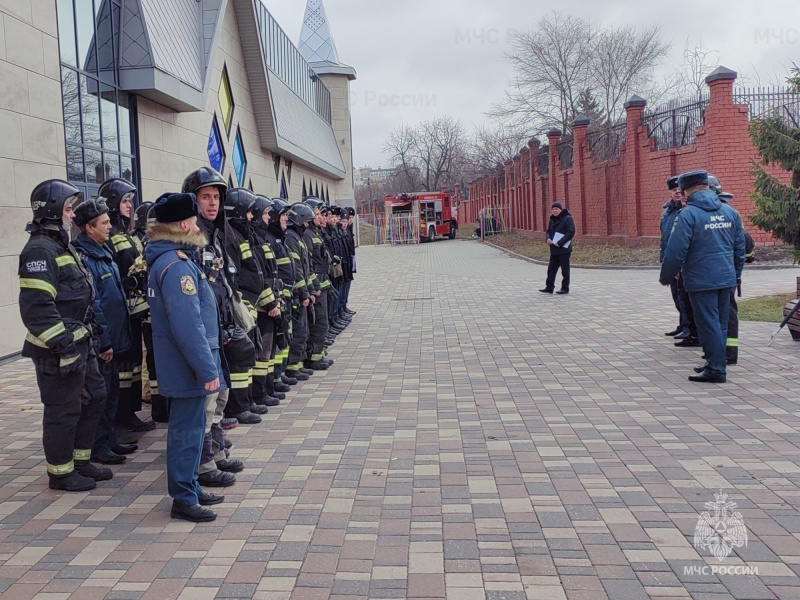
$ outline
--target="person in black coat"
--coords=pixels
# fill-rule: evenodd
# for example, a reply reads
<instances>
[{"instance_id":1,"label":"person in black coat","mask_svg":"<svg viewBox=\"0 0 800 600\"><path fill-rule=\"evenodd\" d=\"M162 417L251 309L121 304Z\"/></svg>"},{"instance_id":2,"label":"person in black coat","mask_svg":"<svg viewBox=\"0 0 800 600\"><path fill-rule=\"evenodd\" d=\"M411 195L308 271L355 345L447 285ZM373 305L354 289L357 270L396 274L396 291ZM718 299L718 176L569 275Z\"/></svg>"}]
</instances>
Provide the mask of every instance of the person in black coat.
<instances>
[{"instance_id":1,"label":"person in black coat","mask_svg":"<svg viewBox=\"0 0 800 600\"><path fill-rule=\"evenodd\" d=\"M575 224L570 212L558 202L554 202L551 207L552 213L546 235L546 241L550 248L550 260L545 288L539 291L552 294L555 288L555 280L560 267L562 274L562 285L557 294L568 294L570 281L570 257L572 250L571 241L575 234Z\"/></svg>"}]
</instances>

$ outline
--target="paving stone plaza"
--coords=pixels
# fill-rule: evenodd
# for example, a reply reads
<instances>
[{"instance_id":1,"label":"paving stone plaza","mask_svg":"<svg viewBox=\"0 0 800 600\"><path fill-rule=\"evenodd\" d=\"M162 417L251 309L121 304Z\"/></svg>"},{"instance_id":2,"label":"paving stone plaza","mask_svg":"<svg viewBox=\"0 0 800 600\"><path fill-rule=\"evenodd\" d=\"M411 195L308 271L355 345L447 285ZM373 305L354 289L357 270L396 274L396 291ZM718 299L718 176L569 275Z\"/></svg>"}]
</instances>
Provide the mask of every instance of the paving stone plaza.
<instances>
[{"instance_id":1,"label":"paving stone plaza","mask_svg":"<svg viewBox=\"0 0 800 600\"><path fill-rule=\"evenodd\" d=\"M0 366L0 596L14 600L210 600L216 598L274 600L421 598L476 600L800 599L800 367L800 346L785 332L767 349L774 324L742 323L740 364L729 369L727 385L701 386L685 379L700 362L697 349L676 349L662 333L674 327L676 314L655 270L573 270L572 294L565 297L539 295L546 268L513 258L478 242L458 240L408 247L362 247L350 305L359 313L331 350L335 367L297 388L261 425L232 429L233 455L247 463L212 524L170 520L165 471L166 428L144 434L138 451L93 493L64 494L48 490L41 441L41 407L30 362L23 360ZM745 271L743 290L746 297L794 290L798 270ZM694 546L701 512L709 512L716 530L735 545L721 561L707 547ZM715 518L715 494L728 494L722 516L741 513L741 520Z\"/></svg>"}]
</instances>

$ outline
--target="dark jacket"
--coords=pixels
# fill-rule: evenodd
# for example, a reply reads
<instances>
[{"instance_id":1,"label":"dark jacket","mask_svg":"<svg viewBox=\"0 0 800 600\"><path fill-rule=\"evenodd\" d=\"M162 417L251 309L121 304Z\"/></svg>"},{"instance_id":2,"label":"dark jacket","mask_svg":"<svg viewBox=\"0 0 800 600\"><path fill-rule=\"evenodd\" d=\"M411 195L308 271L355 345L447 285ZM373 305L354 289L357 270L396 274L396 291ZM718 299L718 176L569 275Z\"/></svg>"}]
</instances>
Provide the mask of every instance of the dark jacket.
<instances>
[{"instance_id":1,"label":"dark jacket","mask_svg":"<svg viewBox=\"0 0 800 600\"><path fill-rule=\"evenodd\" d=\"M237 283L245 305L255 318L257 309L265 303L264 291L266 286L265 279L261 266L263 261L259 257L258 253L261 249L256 242L249 221L232 219L228 221L229 229L229 234L226 238L225 248L228 255L237 272Z\"/></svg>"},{"instance_id":2,"label":"dark jacket","mask_svg":"<svg viewBox=\"0 0 800 600\"><path fill-rule=\"evenodd\" d=\"M95 296L93 306L95 321L101 328L99 349L101 353L111 349L116 353L126 352L132 348L132 339L126 295L122 285L119 271L111 253L105 245L100 245L84 233L80 233L72 243L92 276L94 282Z\"/></svg>"},{"instance_id":3,"label":"dark jacket","mask_svg":"<svg viewBox=\"0 0 800 600\"><path fill-rule=\"evenodd\" d=\"M305 243L302 240L302 230L290 224L285 233L285 243L289 250L292 261L294 265L294 270L296 279L292 287L295 300L301 302L308 300L313 292L313 280L309 282L312 272L310 268L310 261Z\"/></svg>"},{"instance_id":4,"label":"dark jacket","mask_svg":"<svg viewBox=\"0 0 800 600\"><path fill-rule=\"evenodd\" d=\"M157 366L160 393L167 398L203 397L208 394L203 385L219 377L222 390L226 389L220 357L220 327L215 295L204 273L195 261L200 261L201 235L179 234L158 225L152 228L145 252L148 268L148 293L152 323L154 356Z\"/></svg>"},{"instance_id":5,"label":"dark jacket","mask_svg":"<svg viewBox=\"0 0 800 600\"><path fill-rule=\"evenodd\" d=\"M281 296L288 306L292 304L294 287L300 276L297 272L295 266L295 262L291 256L291 252L285 242L285 233L281 228L279 224L271 222L265 232L262 230L266 241L274 253L277 271L276 276L281 280Z\"/></svg>"},{"instance_id":6,"label":"dark jacket","mask_svg":"<svg viewBox=\"0 0 800 600\"><path fill-rule=\"evenodd\" d=\"M660 262L663 262L665 252L672 232L675 226L675 222L678 215L683 208L682 204L671 199L663 205L664 210L661 217L660 227L661 231Z\"/></svg>"},{"instance_id":7,"label":"dark jacket","mask_svg":"<svg viewBox=\"0 0 800 600\"><path fill-rule=\"evenodd\" d=\"M331 286L329 275L331 261L331 257L322 234L322 229L312 222L308 227L304 236L311 255L312 268L316 276L317 289L326 290Z\"/></svg>"},{"instance_id":8,"label":"dark jacket","mask_svg":"<svg viewBox=\"0 0 800 600\"><path fill-rule=\"evenodd\" d=\"M740 217L736 211L719 200L712 190L701 190L692 194L687 201L687 205L680 213L666 250L659 280L663 284L669 284L680 271L687 292L703 291L735 287L741 276L745 258L745 237Z\"/></svg>"},{"instance_id":9,"label":"dark jacket","mask_svg":"<svg viewBox=\"0 0 800 600\"><path fill-rule=\"evenodd\" d=\"M27 229L30 237L20 255L18 272L20 280L19 307L22 320L28 331L22 351L23 356L31 358L44 358L58 356L65 367L70 360L86 359L89 352L91 307L94 299L92 280L74 249L70 247L65 232L58 230L49 230L36 223L30 223Z\"/></svg>"},{"instance_id":10,"label":"dark jacket","mask_svg":"<svg viewBox=\"0 0 800 600\"><path fill-rule=\"evenodd\" d=\"M110 239L105 245L110 251L119 270L128 301L129 311L131 318L146 318L148 314L148 308L146 300L147 277L144 268L144 259L142 252L141 240L136 238L136 233L127 234L130 220L118 213L108 213L111 219L112 227Z\"/></svg>"},{"instance_id":11,"label":"dark jacket","mask_svg":"<svg viewBox=\"0 0 800 600\"><path fill-rule=\"evenodd\" d=\"M551 215L546 235L546 239L554 240L555 233L561 233L564 237L559 240L558 247L554 244L550 245L550 251L551 255L557 255L570 254L572 251L572 244L565 248L564 245L571 241L574 236L576 231L574 221L570 213L567 209L562 209L561 213L557 217Z\"/></svg>"}]
</instances>

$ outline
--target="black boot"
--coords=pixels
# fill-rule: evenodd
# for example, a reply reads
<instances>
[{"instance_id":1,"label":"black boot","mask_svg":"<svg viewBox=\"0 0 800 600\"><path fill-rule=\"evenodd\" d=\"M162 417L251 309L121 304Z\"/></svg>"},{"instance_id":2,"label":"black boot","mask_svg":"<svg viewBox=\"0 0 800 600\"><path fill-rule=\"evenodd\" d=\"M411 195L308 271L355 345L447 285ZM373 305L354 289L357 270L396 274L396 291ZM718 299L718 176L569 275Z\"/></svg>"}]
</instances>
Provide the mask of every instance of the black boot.
<instances>
[{"instance_id":1,"label":"black boot","mask_svg":"<svg viewBox=\"0 0 800 600\"><path fill-rule=\"evenodd\" d=\"M217 470L199 474L198 479L199 484L206 487L228 487L234 485L236 482L236 478L232 473L224 472L220 470Z\"/></svg>"},{"instance_id":2,"label":"black boot","mask_svg":"<svg viewBox=\"0 0 800 600\"><path fill-rule=\"evenodd\" d=\"M298 384L299 380L284 373L281 377L282 384L283 383L288 386L294 386Z\"/></svg>"},{"instance_id":3,"label":"black boot","mask_svg":"<svg viewBox=\"0 0 800 600\"><path fill-rule=\"evenodd\" d=\"M71 492L75 492L88 491L96 488L96 481L89 477L82 475L76 471L64 476L56 476L49 474L49 488L55 490L59 490Z\"/></svg>"},{"instance_id":4,"label":"black boot","mask_svg":"<svg viewBox=\"0 0 800 600\"><path fill-rule=\"evenodd\" d=\"M83 462L75 461L75 470L81 475L92 479L96 481L103 481L112 479L113 473L110 468L102 467L98 467L87 461Z\"/></svg>"},{"instance_id":5,"label":"black boot","mask_svg":"<svg viewBox=\"0 0 800 600\"><path fill-rule=\"evenodd\" d=\"M290 370L286 370L286 376L297 381L307 381L310 377L306 374L298 370L299 371Z\"/></svg>"},{"instance_id":6,"label":"black boot","mask_svg":"<svg viewBox=\"0 0 800 600\"><path fill-rule=\"evenodd\" d=\"M250 407L250 413L257 415L263 415L268 413L268 405L264 404L253 402ZM237 419L238 421L238 416Z\"/></svg>"},{"instance_id":7,"label":"black boot","mask_svg":"<svg viewBox=\"0 0 800 600\"><path fill-rule=\"evenodd\" d=\"M192 522L207 522L214 521L217 516L213 511L204 508L199 504L190 506L176 500L173 500L171 511L171 517Z\"/></svg>"}]
</instances>

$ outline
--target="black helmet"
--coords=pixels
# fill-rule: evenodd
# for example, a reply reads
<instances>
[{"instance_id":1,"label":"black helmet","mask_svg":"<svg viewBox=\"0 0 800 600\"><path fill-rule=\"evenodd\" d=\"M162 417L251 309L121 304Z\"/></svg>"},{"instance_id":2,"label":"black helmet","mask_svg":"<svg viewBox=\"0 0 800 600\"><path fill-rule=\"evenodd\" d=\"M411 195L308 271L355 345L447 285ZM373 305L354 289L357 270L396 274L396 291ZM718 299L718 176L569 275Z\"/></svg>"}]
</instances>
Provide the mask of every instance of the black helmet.
<instances>
[{"instance_id":1,"label":"black helmet","mask_svg":"<svg viewBox=\"0 0 800 600\"><path fill-rule=\"evenodd\" d=\"M321 208L324 204L320 199L312 196L308 196L303 202L305 204L309 206L313 211Z\"/></svg>"},{"instance_id":2,"label":"black helmet","mask_svg":"<svg viewBox=\"0 0 800 600\"><path fill-rule=\"evenodd\" d=\"M64 205L69 202L81 201L82 195L80 190L66 181L58 179L43 181L32 190L30 201L33 212L33 221L38 223L47 222L61 225Z\"/></svg>"},{"instance_id":3,"label":"black helmet","mask_svg":"<svg viewBox=\"0 0 800 600\"><path fill-rule=\"evenodd\" d=\"M133 200L132 196L137 192L137 188L129 181L121 178L114 178L104 182L100 187L98 193L98 197L104 199L110 212L119 212L119 207L121 203L126 197L131 196L131 200Z\"/></svg>"},{"instance_id":4,"label":"black helmet","mask_svg":"<svg viewBox=\"0 0 800 600\"><path fill-rule=\"evenodd\" d=\"M708 178L708 187L718 195L722 192L722 187L719 179L715 176L709 173Z\"/></svg>"},{"instance_id":5,"label":"black helmet","mask_svg":"<svg viewBox=\"0 0 800 600\"><path fill-rule=\"evenodd\" d=\"M310 207L302 203L297 203L292 205L288 213L289 221L293 225L302 227L307 222L313 221L314 217L314 212Z\"/></svg>"},{"instance_id":6,"label":"black helmet","mask_svg":"<svg viewBox=\"0 0 800 600\"><path fill-rule=\"evenodd\" d=\"M356 213L354 208L352 207L348 207L344 209L343 210L343 214L344 214L348 217L354 217Z\"/></svg>"},{"instance_id":7,"label":"black helmet","mask_svg":"<svg viewBox=\"0 0 800 600\"><path fill-rule=\"evenodd\" d=\"M234 188L226 193L224 203L225 216L232 219L246 220L248 212L252 210L256 202L256 197L254 193L245 188Z\"/></svg>"},{"instance_id":8,"label":"black helmet","mask_svg":"<svg viewBox=\"0 0 800 600\"><path fill-rule=\"evenodd\" d=\"M277 222L280 216L289 210L291 207L284 199L278 198L273 198L271 207L269 209L269 213L271 220Z\"/></svg>"},{"instance_id":9,"label":"black helmet","mask_svg":"<svg viewBox=\"0 0 800 600\"><path fill-rule=\"evenodd\" d=\"M136 209L134 217L134 229L137 230L145 231L149 222L154 221L154 217L150 213L150 212L155 203L147 201L143 203Z\"/></svg>"},{"instance_id":10,"label":"black helmet","mask_svg":"<svg viewBox=\"0 0 800 600\"><path fill-rule=\"evenodd\" d=\"M86 225L102 215L108 213L109 209L103 198L97 196L97 198L86 200L76 207L73 222L76 226L82 228Z\"/></svg>"},{"instance_id":11,"label":"black helmet","mask_svg":"<svg viewBox=\"0 0 800 600\"><path fill-rule=\"evenodd\" d=\"M273 200L265 196L261 195L256 195L256 200L255 204L252 209L254 219L261 220L263 214L269 212L273 204Z\"/></svg>"},{"instance_id":12,"label":"black helmet","mask_svg":"<svg viewBox=\"0 0 800 600\"><path fill-rule=\"evenodd\" d=\"M213 186L219 189L221 196L225 197L228 187L222 175L211 167L203 167L187 175L183 183L182 188L182 193L192 193L197 194L198 190L207 187Z\"/></svg>"}]
</instances>

